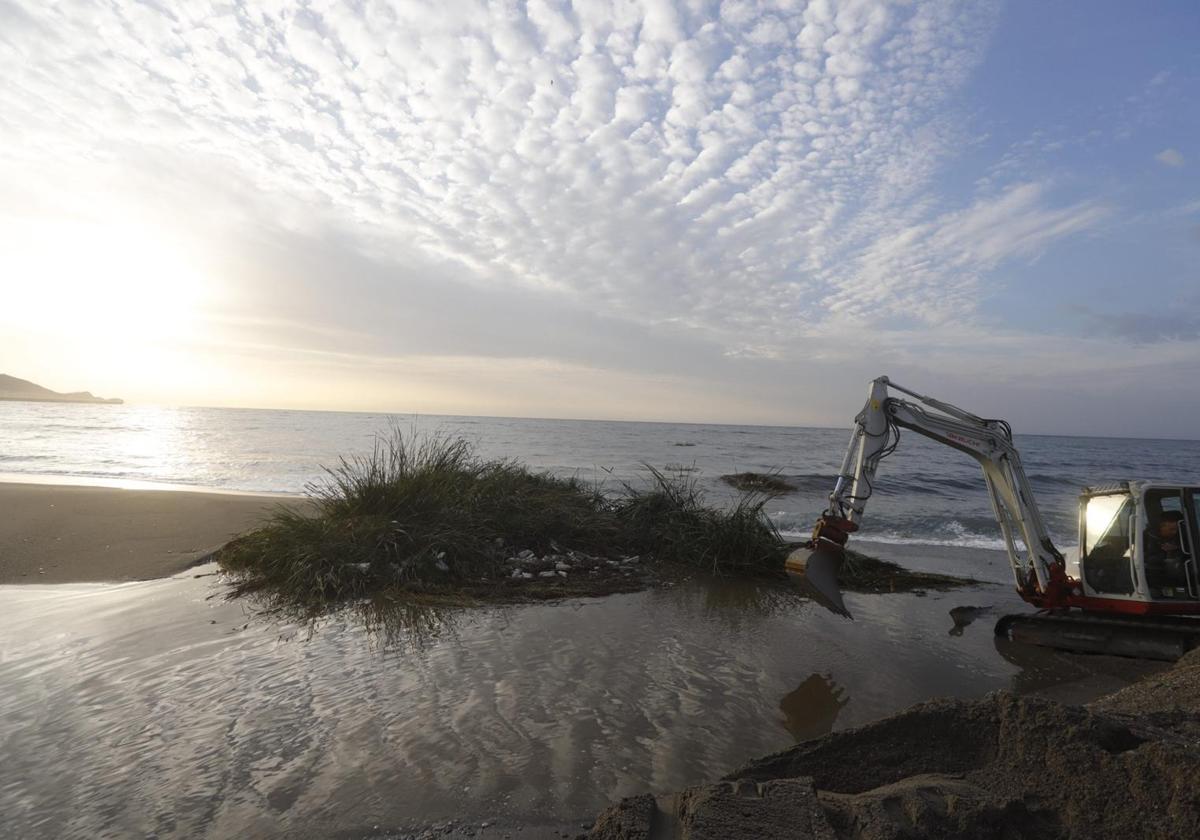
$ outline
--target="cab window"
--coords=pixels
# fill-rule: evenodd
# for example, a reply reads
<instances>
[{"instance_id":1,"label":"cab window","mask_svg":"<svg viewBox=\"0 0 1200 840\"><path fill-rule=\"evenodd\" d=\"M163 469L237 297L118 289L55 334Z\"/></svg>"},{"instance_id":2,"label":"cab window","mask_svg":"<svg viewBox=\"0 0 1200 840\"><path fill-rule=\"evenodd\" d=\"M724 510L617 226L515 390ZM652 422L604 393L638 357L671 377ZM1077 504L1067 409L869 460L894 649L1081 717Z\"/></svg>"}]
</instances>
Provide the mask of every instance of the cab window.
<instances>
[{"instance_id":1,"label":"cab window","mask_svg":"<svg viewBox=\"0 0 1200 840\"><path fill-rule=\"evenodd\" d=\"M1194 568L1183 494L1177 490L1155 490L1146 493L1146 527L1142 535L1143 561L1151 598L1167 600L1190 599L1194 588Z\"/></svg>"},{"instance_id":2,"label":"cab window","mask_svg":"<svg viewBox=\"0 0 1200 840\"><path fill-rule=\"evenodd\" d=\"M1083 572L1086 583L1096 592L1111 594L1131 594L1135 587L1130 563L1131 535L1130 530L1134 503L1128 494L1093 496L1086 501L1084 535Z\"/></svg>"}]
</instances>

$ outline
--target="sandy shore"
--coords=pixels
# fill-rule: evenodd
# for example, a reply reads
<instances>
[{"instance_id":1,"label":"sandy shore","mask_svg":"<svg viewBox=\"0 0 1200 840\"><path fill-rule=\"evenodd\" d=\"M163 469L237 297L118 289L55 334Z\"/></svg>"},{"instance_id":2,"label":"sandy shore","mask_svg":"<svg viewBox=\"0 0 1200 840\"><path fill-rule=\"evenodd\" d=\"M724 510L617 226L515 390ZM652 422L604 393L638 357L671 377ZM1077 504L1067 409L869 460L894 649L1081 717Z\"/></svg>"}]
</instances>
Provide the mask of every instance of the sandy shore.
<instances>
[{"instance_id":1,"label":"sandy shore","mask_svg":"<svg viewBox=\"0 0 1200 840\"><path fill-rule=\"evenodd\" d=\"M235 535L253 527L275 506L289 501L285 497L41 484L0 483L0 584L140 580L171 575L196 564Z\"/></svg>"},{"instance_id":2,"label":"sandy shore","mask_svg":"<svg viewBox=\"0 0 1200 840\"><path fill-rule=\"evenodd\" d=\"M699 785L672 795L631 796L602 813L584 840L651 840L660 836L684 840L903 840L915 837L956 838L1136 838L1195 837L1200 820L1200 799L1194 790L1200 766L1200 648L1167 670L1083 707L1001 691L977 700L934 699L862 727L835 732L752 762L712 785Z\"/></svg>"}]
</instances>

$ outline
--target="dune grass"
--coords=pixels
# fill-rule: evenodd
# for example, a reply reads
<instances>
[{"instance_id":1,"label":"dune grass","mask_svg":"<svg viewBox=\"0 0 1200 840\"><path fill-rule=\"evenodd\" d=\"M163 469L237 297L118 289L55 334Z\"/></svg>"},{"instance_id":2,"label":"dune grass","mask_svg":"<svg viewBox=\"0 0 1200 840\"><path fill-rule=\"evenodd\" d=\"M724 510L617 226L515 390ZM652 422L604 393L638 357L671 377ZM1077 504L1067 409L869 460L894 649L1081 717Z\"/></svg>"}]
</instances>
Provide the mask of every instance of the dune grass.
<instances>
[{"instance_id":1,"label":"dune grass","mask_svg":"<svg viewBox=\"0 0 1200 840\"><path fill-rule=\"evenodd\" d=\"M263 592L291 606L312 610L385 591L444 592L464 583L506 579L510 572L509 557L526 549L538 555L573 551L600 557L641 556L643 565L688 567L741 576L779 572L787 547L763 510L772 493L743 493L730 508L709 508L697 481L686 469L671 473L649 467L645 485L623 484L612 494L575 479L537 472L514 460L482 458L463 437L407 433L395 429L378 439L370 455L342 459L306 490L311 503L305 508L278 508L260 528L235 540L220 553L219 561L235 578L235 592Z\"/></svg>"}]
</instances>

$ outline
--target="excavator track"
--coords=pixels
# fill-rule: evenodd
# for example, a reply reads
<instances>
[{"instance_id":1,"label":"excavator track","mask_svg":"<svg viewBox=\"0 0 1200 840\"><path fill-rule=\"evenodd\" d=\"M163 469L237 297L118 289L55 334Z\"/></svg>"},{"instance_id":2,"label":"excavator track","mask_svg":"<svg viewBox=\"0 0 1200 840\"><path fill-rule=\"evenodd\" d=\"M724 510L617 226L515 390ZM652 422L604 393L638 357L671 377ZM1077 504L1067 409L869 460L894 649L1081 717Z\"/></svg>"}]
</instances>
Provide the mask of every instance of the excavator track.
<instances>
[{"instance_id":1,"label":"excavator track","mask_svg":"<svg viewBox=\"0 0 1200 840\"><path fill-rule=\"evenodd\" d=\"M1125 617L1094 613L1041 611L1037 613L1006 615L996 623L995 635L1017 642L1082 653L1092 653L1175 662L1190 650L1200 647L1200 620L1180 617Z\"/></svg>"}]
</instances>

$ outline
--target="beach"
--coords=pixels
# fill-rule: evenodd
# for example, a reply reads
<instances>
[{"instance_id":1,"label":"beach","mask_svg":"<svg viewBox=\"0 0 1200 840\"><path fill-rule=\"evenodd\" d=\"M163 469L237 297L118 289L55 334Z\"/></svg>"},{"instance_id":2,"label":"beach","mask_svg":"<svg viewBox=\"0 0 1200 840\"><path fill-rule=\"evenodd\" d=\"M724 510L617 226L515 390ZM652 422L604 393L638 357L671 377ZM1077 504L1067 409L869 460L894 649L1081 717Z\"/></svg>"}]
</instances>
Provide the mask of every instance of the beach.
<instances>
[{"instance_id":1,"label":"beach","mask_svg":"<svg viewBox=\"0 0 1200 840\"><path fill-rule=\"evenodd\" d=\"M1070 682L1073 702L1088 702L1143 677L1179 682L1194 673L998 644L987 621L952 621L962 604L989 616L1021 608L1009 585L984 580L966 590L847 594L857 622L815 609L785 587L727 579L683 581L679 586L564 602L397 615L395 626L370 627L343 613L304 628L229 595L213 563L182 575L234 536L252 528L277 504L305 504L294 496L0 482L0 585L0 611L8 622L0 646L0 682L14 687L0 702L0 734L18 758L0 774L0 807L24 837L162 833L173 836L504 837L557 837L585 830L600 813L590 837L636 836L662 803L684 803L692 837L735 835L703 832L727 816L726 780L748 774L779 794L780 813L820 822L864 818L885 833L891 824L875 815L874 781L853 798L822 776L825 744L845 745L868 780L880 777L890 750L909 750L912 731L971 729L978 720L998 731L1032 713L1087 732L1127 727L1053 702ZM907 776L944 772L938 758L966 748L940 743L896 771L909 798L971 795L969 819L1027 795L1013 780L1031 775L1002 762L979 759L969 780L921 787ZM893 555L920 569L957 568L951 552L905 547ZM757 836L794 836L758 813ZM1009 800L983 794L992 778L1003 781ZM166 832L152 818L164 811L174 815ZM1146 750L1175 748L1156 735ZM1100 750L1087 737L1066 747ZM1171 753L1191 773L1191 754ZM631 819L632 833L611 833Z\"/></svg>"},{"instance_id":2,"label":"beach","mask_svg":"<svg viewBox=\"0 0 1200 840\"><path fill-rule=\"evenodd\" d=\"M260 590L242 596L212 555L233 538L254 529L276 505L306 505L301 495L341 453L360 454L383 418L356 414L5 404L0 409L10 441L0 455L0 731L13 759L0 769L0 806L10 833L31 837L83 836L461 838L556 837L592 830L597 840L663 806L688 822L690 836L735 836L713 821L745 805L724 795L738 778L776 793L788 837L800 818L845 837L855 819L895 837L879 802L935 803L920 825L941 831L941 804L956 796L964 835L1002 810L1035 836L1094 836L1098 822L1046 823L1036 763L1077 750L1097 782L1084 790L1093 809L1115 777L1145 770L1166 790L1186 791L1196 760L1175 742L1194 731L1195 667L1064 653L1010 642L993 633L998 617L1029 610L1016 594L977 466L913 440L890 461L854 550L912 571L972 578L967 585L843 588L854 622L819 608L788 582L692 574L645 582L635 572L652 564L612 562L617 595L563 546L528 558L524 543L503 546L533 580L471 576L477 599L412 603L385 610L329 609L316 620L273 609ZM439 417L425 428L471 436L487 457L511 457L562 480L604 474L608 487L646 487L639 463L659 464L695 479L715 506L732 500L724 474L780 472L796 491L772 500L764 511L788 540L803 536L825 504L844 431ZM1190 476L1200 462L1200 444L1033 438L1021 440L1036 490L1066 548L1076 527L1078 489L1123 457L1134 474ZM1129 813L1176 807L1142 834L1170 830L1195 813L1184 795L1147 796L1121 805ZM446 530L481 520L453 504ZM1080 708L1130 686L1119 707ZM542 586L553 599L511 597L516 587ZM1080 786L1063 771L1051 786L1055 796ZM771 836L768 821L744 825L742 835ZM1071 737L1043 739L1031 719ZM1119 813L1110 826L1138 835Z\"/></svg>"},{"instance_id":3,"label":"beach","mask_svg":"<svg viewBox=\"0 0 1200 840\"><path fill-rule=\"evenodd\" d=\"M278 504L289 501L284 496L23 483L0 483L0 584L91 582L142 580L169 576L200 563L234 536L253 527Z\"/></svg>"}]
</instances>

